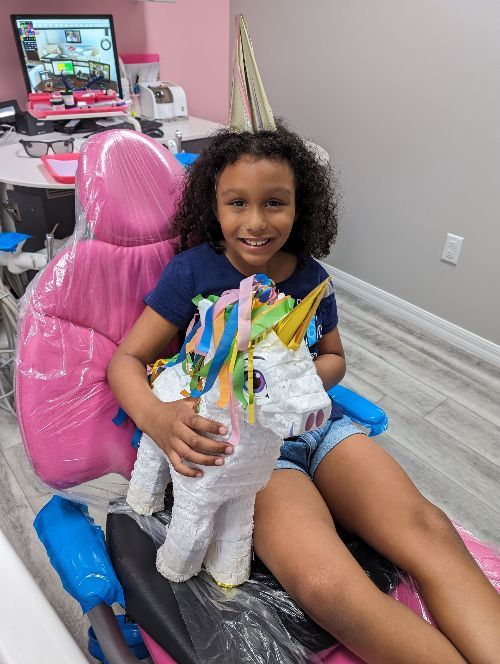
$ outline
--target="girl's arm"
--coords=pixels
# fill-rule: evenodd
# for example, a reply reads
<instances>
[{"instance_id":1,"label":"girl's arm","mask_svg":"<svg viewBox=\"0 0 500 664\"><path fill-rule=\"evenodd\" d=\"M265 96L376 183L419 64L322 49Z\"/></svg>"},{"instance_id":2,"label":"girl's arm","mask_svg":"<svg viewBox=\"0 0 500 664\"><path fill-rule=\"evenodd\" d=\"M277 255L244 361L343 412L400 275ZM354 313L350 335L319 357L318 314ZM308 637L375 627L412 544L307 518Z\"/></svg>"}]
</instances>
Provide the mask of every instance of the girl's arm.
<instances>
[{"instance_id":1,"label":"girl's arm","mask_svg":"<svg viewBox=\"0 0 500 664\"><path fill-rule=\"evenodd\" d=\"M193 469L183 464L182 459L204 465L221 465L224 461L222 455L232 452L232 446L206 438L200 433L205 432L217 435L223 435L228 432L221 424L197 415L194 410L196 401L192 399L182 399L169 403L164 403L157 398L149 386L146 373L146 365L155 361L178 332L178 328L158 314L147 305L146 308L116 351L108 367L107 374L108 381L117 400L131 419L159 445L168 456L175 470L186 476L198 476L203 473L198 469Z\"/></svg>"},{"instance_id":2,"label":"girl's arm","mask_svg":"<svg viewBox=\"0 0 500 664\"><path fill-rule=\"evenodd\" d=\"M326 391L340 382L345 375L346 367L345 357L338 327L336 327L321 338L318 343L318 356L315 361L315 366L318 374L322 380Z\"/></svg>"}]
</instances>

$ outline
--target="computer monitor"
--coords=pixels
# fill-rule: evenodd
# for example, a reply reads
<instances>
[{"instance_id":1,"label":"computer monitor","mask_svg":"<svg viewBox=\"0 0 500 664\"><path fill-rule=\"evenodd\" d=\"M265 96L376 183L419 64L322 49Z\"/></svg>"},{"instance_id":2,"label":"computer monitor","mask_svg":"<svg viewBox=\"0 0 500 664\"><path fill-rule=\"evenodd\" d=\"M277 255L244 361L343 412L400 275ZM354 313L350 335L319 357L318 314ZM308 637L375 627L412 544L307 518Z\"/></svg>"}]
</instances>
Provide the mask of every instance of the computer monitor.
<instances>
[{"instance_id":1,"label":"computer monitor","mask_svg":"<svg viewBox=\"0 0 500 664\"><path fill-rule=\"evenodd\" d=\"M51 64L52 64L53 73L56 75L60 75L63 73L70 76L74 75L74 66L72 61L53 60ZM46 78L46 72L40 72L40 78Z\"/></svg>"},{"instance_id":2,"label":"computer monitor","mask_svg":"<svg viewBox=\"0 0 500 664\"><path fill-rule=\"evenodd\" d=\"M76 63L74 70L74 74L76 78L82 81L87 81L91 78L90 73L89 62L85 63Z\"/></svg>"},{"instance_id":3,"label":"computer monitor","mask_svg":"<svg viewBox=\"0 0 500 664\"><path fill-rule=\"evenodd\" d=\"M110 70L109 65L101 62L97 62L89 61L88 64L91 76L103 76L105 80L110 80Z\"/></svg>"},{"instance_id":4,"label":"computer monitor","mask_svg":"<svg viewBox=\"0 0 500 664\"><path fill-rule=\"evenodd\" d=\"M46 90L45 80L47 77L44 72L50 72L53 90L63 89L66 85L64 78L72 85L78 86L78 81L73 79L78 71L86 72L98 65L105 77L95 87L112 88L122 97L122 93L113 20L112 15L11 15L11 19L24 77L28 92L41 92Z\"/></svg>"}]
</instances>

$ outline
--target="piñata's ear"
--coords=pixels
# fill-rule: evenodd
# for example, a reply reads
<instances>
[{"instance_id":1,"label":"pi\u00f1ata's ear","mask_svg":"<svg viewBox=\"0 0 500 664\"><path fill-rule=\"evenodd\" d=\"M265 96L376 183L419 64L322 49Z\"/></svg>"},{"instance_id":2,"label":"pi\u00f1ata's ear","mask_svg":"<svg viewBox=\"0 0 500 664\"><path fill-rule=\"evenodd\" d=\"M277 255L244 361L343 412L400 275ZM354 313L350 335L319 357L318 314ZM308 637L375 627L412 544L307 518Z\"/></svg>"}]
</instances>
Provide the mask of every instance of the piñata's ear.
<instances>
[{"instance_id":1,"label":"pi\u00f1ata's ear","mask_svg":"<svg viewBox=\"0 0 500 664\"><path fill-rule=\"evenodd\" d=\"M329 276L313 290L284 318L278 323L274 329L275 332L285 346L295 351L298 349L306 333L308 327L327 288L331 284L331 279Z\"/></svg>"}]
</instances>

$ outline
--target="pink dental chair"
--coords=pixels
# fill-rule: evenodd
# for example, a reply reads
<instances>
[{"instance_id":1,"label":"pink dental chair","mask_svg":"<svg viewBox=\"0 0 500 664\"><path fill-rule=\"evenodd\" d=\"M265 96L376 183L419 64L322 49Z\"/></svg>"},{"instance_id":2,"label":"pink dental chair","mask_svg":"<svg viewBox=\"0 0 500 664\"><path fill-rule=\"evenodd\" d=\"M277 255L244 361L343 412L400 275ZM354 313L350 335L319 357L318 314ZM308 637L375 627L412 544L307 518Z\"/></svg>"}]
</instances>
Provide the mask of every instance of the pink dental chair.
<instances>
[{"instance_id":1,"label":"pink dental chair","mask_svg":"<svg viewBox=\"0 0 500 664\"><path fill-rule=\"evenodd\" d=\"M174 252L169 223L182 185L183 169L170 153L153 140L135 132L114 130L91 137L82 148L77 178L78 218L74 241L61 251L33 283L24 300L19 332L16 385L18 416L24 444L36 473L47 484L60 492L113 472L129 478L137 452L131 443L136 427L127 419L118 426L113 422L118 408L105 378L111 356L144 307L142 298L152 289ZM155 664L201 662L169 582L155 571L155 545L146 532L126 514L113 513L108 516L106 546L124 592L127 613L140 624L143 637ZM109 605L98 601L87 613L106 657L111 664L138 662L127 646ZM312 638L319 647L306 643L308 650L319 651L319 660L333 664L362 662L311 622ZM397 572L388 562L379 564L390 584L385 588L416 611L425 614L426 609L411 581L400 582ZM490 575L500 587L500 565L478 541L463 533L468 545L489 562ZM271 576L265 570L256 569L255 574ZM226 659L227 664L240 663L239 659Z\"/></svg>"}]
</instances>

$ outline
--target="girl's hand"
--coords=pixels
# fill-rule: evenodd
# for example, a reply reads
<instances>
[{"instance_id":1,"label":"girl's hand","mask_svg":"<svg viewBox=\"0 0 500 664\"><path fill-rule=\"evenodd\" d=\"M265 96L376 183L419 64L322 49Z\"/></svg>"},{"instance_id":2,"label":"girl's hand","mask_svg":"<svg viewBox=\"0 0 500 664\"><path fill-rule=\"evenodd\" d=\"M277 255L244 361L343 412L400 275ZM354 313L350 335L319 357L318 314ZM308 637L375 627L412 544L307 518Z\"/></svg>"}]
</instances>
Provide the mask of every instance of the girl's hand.
<instances>
[{"instance_id":1,"label":"girl's hand","mask_svg":"<svg viewBox=\"0 0 500 664\"><path fill-rule=\"evenodd\" d=\"M192 398L187 398L176 401L166 403L158 401L154 408L154 414L149 418L148 434L166 454L175 470L182 475L189 477L199 477L203 475L202 471L197 468L191 468L182 462L187 461L202 465L222 465L225 459L219 455L225 455L233 453L233 446L225 442L219 442L206 437L202 434L226 435L227 431L226 427L215 421L202 417L195 412L197 401Z\"/></svg>"}]
</instances>

